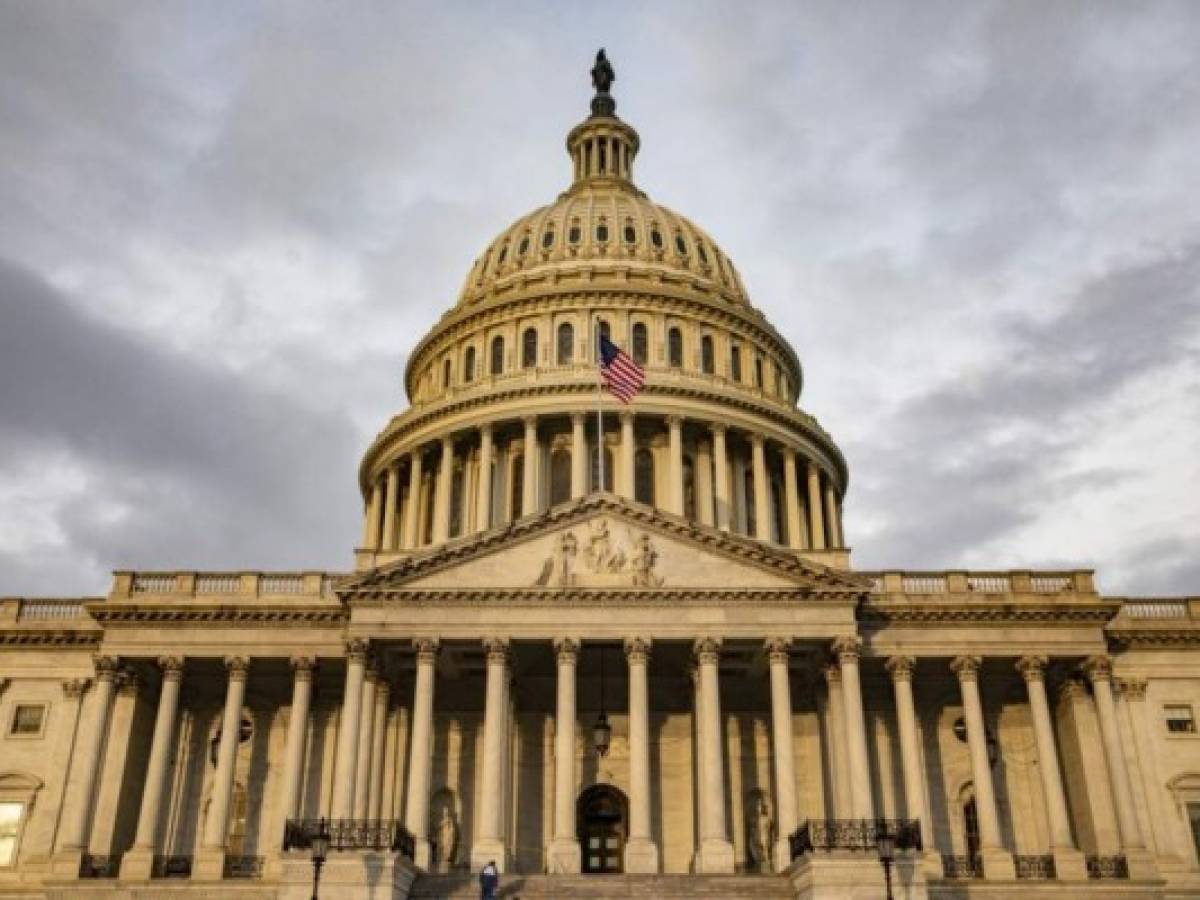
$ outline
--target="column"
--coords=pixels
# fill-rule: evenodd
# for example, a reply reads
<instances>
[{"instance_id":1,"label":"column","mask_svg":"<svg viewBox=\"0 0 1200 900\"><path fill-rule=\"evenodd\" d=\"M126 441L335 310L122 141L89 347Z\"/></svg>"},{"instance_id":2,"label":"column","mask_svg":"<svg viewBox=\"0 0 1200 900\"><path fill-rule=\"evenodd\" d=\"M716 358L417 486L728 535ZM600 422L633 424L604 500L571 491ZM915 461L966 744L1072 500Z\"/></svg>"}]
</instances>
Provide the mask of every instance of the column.
<instances>
[{"instance_id":1,"label":"column","mask_svg":"<svg viewBox=\"0 0 1200 900\"><path fill-rule=\"evenodd\" d=\"M1091 683L1114 802L1123 851L1126 857L1130 878L1137 880L1158 877L1157 868L1153 855L1146 850L1134 805L1131 782L1118 728L1112 688L1112 665L1109 657L1097 655L1089 658L1084 665L1084 670Z\"/></svg>"},{"instance_id":2,"label":"column","mask_svg":"<svg viewBox=\"0 0 1200 900\"><path fill-rule=\"evenodd\" d=\"M419 449L414 449L410 456L409 484L408 501L405 511L405 524L404 528L405 542L405 549L412 549L420 545L419 535L418 531L420 523L418 518L422 483L422 455Z\"/></svg>"},{"instance_id":3,"label":"column","mask_svg":"<svg viewBox=\"0 0 1200 900\"><path fill-rule=\"evenodd\" d=\"M1019 659L1015 665L1026 685L1035 734L1038 761L1050 834L1050 849L1055 861L1056 876L1061 880L1082 881L1088 878L1083 854L1076 848L1072 834L1057 752L1052 721L1044 684L1046 657L1030 655Z\"/></svg>"},{"instance_id":4,"label":"column","mask_svg":"<svg viewBox=\"0 0 1200 900\"><path fill-rule=\"evenodd\" d=\"M921 762L920 739L917 727L912 682L916 662L911 656L893 656L888 659L885 665L892 679L896 711L903 777L906 814L908 818L918 821L925 853L933 855L933 827L925 804L926 794ZM935 861L940 863L940 857Z\"/></svg>"},{"instance_id":5,"label":"column","mask_svg":"<svg viewBox=\"0 0 1200 900\"><path fill-rule=\"evenodd\" d=\"M667 511L680 516L684 514L683 454L682 435L682 418L677 416L668 416L666 420L668 427L668 477L669 483Z\"/></svg>"},{"instance_id":6,"label":"column","mask_svg":"<svg viewBox=\"0 0 1200 900\"><path fill-rule=\"evenodd\" d=\"M314 657L298 656L291 659L293 674L293 690L285 748L282 784L282 819L280 836L288 820L300 817L301 799L303 782L305 747L307 741L315 662Z\"/></svg>"},{"instance_id":7,"label":"column","mask_svg":"<svg viewBox=\"0 0 1200 900\"><path fill-rule=\"evenodd\" d=\"M54 867L57 874L73 878L78 876L81 859L88 846L92 809L108 726L119 659L109 656L97 656L94 660L96 678L95 685L88 707L88 716L77 751L78 781L65 796L64 804L65 808ZM4 685L0 679L0 691Z\"/></svg>"},{"instance_id":8,"label":"column","mask_svg":"<svg viewBox=\"0 0 1200 900\"><path fill-rule=\"evenodd\" d=\"M123 860L120 872L121 879L145 879L150 877L154 855L157 851L163 807L163 795L170 768L183 666L183 659L179 657L163 657L158 662L162 678L149 759L145 776L136 832L132 849Z\"/></svg>"},{"instance_id":9,"label":"column","mask_svg":"<svg viewBox=\"0 0 1200 900\"><path fill-rule=\"evenodd\" d=\"M840 532L840 522L838 512L838 505L836 495L831 481L827 481L825 487L825 516L828 524L829 538L829 547L842 547Z\"/></svg>"},{"instance_id":10,"label":"column","mask_svg":"<svg viewBox=\"0 0 1200 900\"><path fill-rule=\"evenodd\" d=\"M375 697L378 674L374 667L367 667L364 672L359 713L358 735L355 758L355 771L353 801L351 817L357 820L367 819L371 768L371 755L373 747L373 729L375 717Z\"/></svg>"},{"instance_id":11,"label":"column","mask_svg":"<svg viewBox=\"0 0 1200 900\"><path fill-rule=\"evenodd\" d=\"M560 638L553 641L557 662L557 698L555 728L554 829L549 856L549 871L553 874L567 874L581 872L580 846L576 834L576 671L579 641L571 638Z\"/></svg>"},{"instance_id":12,"label":"column","mask_svg":"<svg viewBox=\"0 0 1200 900\"><path fill-rule=\"evenodd\" d=\"M754 494L756 514L755 519L755 538L761 541L771 541L771 513L765 456L765 443L762 435L756 433L751 436Z\"/></svg>"},{"instance_id":13,"label":"column","mask_svg":"<svg viewBox=\"0 0 1200 900\"><path fill-rule=\"evenodd\" d=\"M834 641L833 650L837 658L841 672L843 705L843 720L847 745L848 775L851 816L857 819L874 819L873 804L859 671L860 639L856 637L843 637Z\"/></svg>"},{"instance_id":14,"label":"column","mask_svg":"<svg viewBox=\"0 0 1200 900\"><path fill-rule=\"evenodd\" d=\"M724 732L720 709L718 668L720 641L710 638L703 638L695 642L695 655L700 674L703 768L704 815L701 825L701 841L698 871L702 873L732 873L734 869L733 847L726 832L722 740Z\"/></svg>"},{"instance_id":15,"label":"column","mask_svg":"<svg viewBox=\"0 0 1200 900\"><path fill-rule=\"evenodd\" d=\"M620 416L620 424L621 438L619 452L619 470L614 485L619 495L628 499L633 499L635 495L634 463L635 455L634 414L629 411L621 411Z\"/></svg>"},{"instance_id":16,"label":"column","mask_svg":"<svg viewBox=\"0 0 1200 900\"><path fill-rule=\"evenodd\" d=\"M716 525L720 530L729 532L731 520L729 470L726 442L726 429L719 425L713 425L711 429L713 438Z\"/></svg>"},{"instance_id":17,"label":"column","mask_svg":"<svg viewBox=\"0 0 1200 900\"><path fill-rule=\"evenodd\" d=\"M986 729L978 686L978 674L981 663L979 656L964 655L953 659L950 666L960 683L967 734L980 836L980 861L985 879L1015 879L1014 860L1003 846L988 754Z\"/></svg>"},{"instance_id":18,"label":"column","mask_svg":"<svg viewBox=\"0 0 1200 900\"><path fill-rule=\"evenodd\" d=\"M380 522L379 517L380 507L383 501L383 494L382 485L377 482L372 486L370 495L367 500L364 521L363 546L367 549L378 549L380 544Z\"/></svg>"},{"instance_id":19,"label":"column","mask_svg":"<svg viewBox=\"0 0 1200 900\"><path fill-rule=\"evenodd\" d=\"M216 880L223 877L224 855L238 746L240 741L241 718L249 660L244 657L226 657L225 664L228 676L227 689L211 795L200 851L196 856L194 878L206 880Z\"/></svg>"},{"instance_id":20,"label":"column","mask_svg":"<svg viewBox=\"0 0 1200 900\"><path fill-rule=\"evenodd\" d=\"M388 714L390 701L390 684L381 674L376 683L374 702L374 719L372 729L372 746L370 758L369 785L365 817L374 820L380 820L383 806L383 781L386 747Z\"/></svg>"},{"instance_id":21,"label":"column","mask_svg":"<svg viewBox=\"0 0 1200 900\"><path fill-rule=\"evenodd\" d=\"M1124 714L1120 716L1123 728L1133 739L1131 763L1134 793L1144 840L1148 848L1160 848L1159 856L1174 855L1175 834L1165 802L1167 798L1153 786L1162 782L1156 755L1152 745L1157 737L1158 718L1155 714L1152 724L1148 724L1146 698L1147 681L1142 678L1123 678L1114 680L1118 709Z\"/></svg>"},{"instance_id":22,"label":"column","mask_svg":"<svg viewBox=\"0 0 1200 900\"><path fill-rule=\"evenodd\" d=\"M471 850L471 869L477 871L493 860L502 873L506 870L507 860L506 848L503 841L501 796L503 751L502 745L505 687L507 677L509 647L507 639L489 638L484 641L487 663L482 770L478 811L478 838Z\"/></svg>"},{"instance_id":23,"label":"column","mask_svg":"<svg viewBox=\"0 0 1200 900\"><path fill-rule=\"evenodd\" d=\"M539 511L539 496L538 485L540 473L540 463L541 449L538 441L537 418L533 416L524 417L524 460L522 507L523 516L533 515Z\"/></svg>"},{"instance_id":24,"label":"column","mask_svg":"<svg viewBox=\"0 0 1200 900\"><path fill-rule=\"evenodd\" d=\"M571 414L572 430L571 471L571 499L578 499L588 494L588 473L589 463L585 428L586 420L586 414L582 412L575 412Z\"/></svg>"},{"instance_id":25,"label":"column","mask_svg":"<svg viewBox=\"0 0 1200 900\"><path fill-rule=\"evenodd\" d=\"M697 446L696 456L695 477L696 502L697 520L702 525L712 527L714 523L713 468L711 444L702 440Z\"/></svg>"},{"instance_id":26,"label":"column","mask_svg":"<svg viewBox=\"0 0 1200 900\"><path fill-rule=\"evenodd\" d=\"M772 735L776 790L776 805L777 840L773 850L775 869L779 872L785 872L791 864L788 838L798 826L793 730L793 713L790 693L789 652L790 640L785 638L771 638L764 643L769 663L772 712Z\"/></svg>"},{"instance_id":27,"label":"column","mask_svg":"<svg viewBox=\"0 0 1200 900\"><path fill-rule=\"evenodd\" d=\"M694 824L695 850L693 857L693 871L701 871L701 850L703 830L707 815L705 786L704 757L706 744L703 727L703 695L699 665L694 660L689 669L689 676L693 690L694 762L695 820Z\"/></svg>"},{"instance_id":28,"label":"column","mask_svg":"<svg viewBox=\"0 0 1200 900\"><path fill-rule=\"evenodd\" d=\"M824 667L823 673L827 684L826 720L830 778L832 782L833 796L828 798L827 818L850 818L851 806L848 769L845 749L847 745L844 718L845 703L843 695L840 667L834 662Z\"/></svg>"},{"instance_id":29,"label":"column","mask_svg":"<svg viewBox=\"0 0 1200 900\"><path fill-rule=\"evenodd\" d=\"M432 544L440 544L446 541L449 533L450 503L452 497L451 484L453 477L454 455L454 444L451 436L444 436L441 442L441 457L437 482L435 488L434 512L432 526Z\"/></svg>"},{"instance_id":30,"label":"column","mask_svg":"<svg viewBox=\"0 0 1200 900\"><path fill-rule=\"evenodd\" d=\"M801 512L798 493L798 485L795 450L786 446L783 451L784 461L784 489L786 500L786 517L788 533L788 544L791 549L799 550L804 548L804 538Z\"/></svg>"},{"instance_id":31,"label":"column","mask_svg":"<svg viewBox=\"0 0 1200 900\"><path fill-rule=\"evenodd\" d=\"M330 816L334 819L352 819L359 732L363 683L368 651L368 641L356 639L346 642L346 672L335 762L333 791Z\"/></svg>"},{"instance_id":32,"label":"column","mask_svg":"<svg viewBox=\"0 0 1200 900\"><path fill-rule=\"evenodd\" d=\"M820 485L820 474L819 469L815 463L808 461L806 465L808 496L808 506L810 519L809 528L811 549L818 550L824 550L826 546L824 534L824 522L822 512L822 499Z\"/></svg>"},{"instance_id":33,"label":"column","mask_svg":"<svg viewBox=\"0 0 1200 900\"><path fill-rule=\"evenodd\" d=\"M435 665L439 646L436 640L424 638L415 641L416 663L410 744L409 778L406 796L405 824L415 840L414 864L420 869L429 870L431 862L431 852L428 829L433 743L433 713L435 678Z\"/></svg>"},{"instance_id":34,"label":"column","mask_svg":"<svg viewBox=\"0 0 1200 900\"><path fill-rule=\"evenodd\" d=\"M490 422L480 426L480 447L475 530L481 532L490 529L492 520L492 501L493 491L492 478L495 450L493 440L493 430Z\"/></svg>"},{"instance_id":35,"label":"column","mask_svg":"<svg viewBox=\"0 0 1200 900\"><path fill-rule=\"evenodd\" d=\"M394 463L388 467L386 479L386 497L384 509L382 542L380 549L387 551L397 549L397 513L400 475L397 463Z\"/></svg>"},{"instance_id":36,"label":"column","mask_svg":"<svg viewBox=\"0 0 1200 900\"><path fill-rule=\"evenodd\" d=\"M629 715L630 817L628 837L624 853L624 872L635 874L657 873L659 869L658 849L651 836L651 793L648 666L652 643L648 638L636 637L625 640L629 682Z\"/></svg>"}]
</instances>

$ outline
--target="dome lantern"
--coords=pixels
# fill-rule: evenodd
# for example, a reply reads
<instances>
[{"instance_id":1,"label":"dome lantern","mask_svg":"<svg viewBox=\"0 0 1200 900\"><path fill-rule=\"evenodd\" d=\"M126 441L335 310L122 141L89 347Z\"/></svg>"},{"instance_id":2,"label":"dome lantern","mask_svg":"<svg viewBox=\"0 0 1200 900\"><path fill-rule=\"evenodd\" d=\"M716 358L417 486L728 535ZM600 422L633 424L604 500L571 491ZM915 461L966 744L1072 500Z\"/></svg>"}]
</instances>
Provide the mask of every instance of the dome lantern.
<instances>
[{"instance_id":1,"label":"dome lantern","mask_svg":"<svg viewBox=\"0 0 1200 900\"><path fill-rule=\"evenodd\" d=\"M604 52L600 49L591 73L595 94L590 103L591 113L588 119L571 130L567 138L567 149L573 164L573 181L571 193L599 183L632 190L632 164L639 147L639 138L636 131L616 116L616 103L609 90L615 78L615 73Z\"/></svg>"}]
</instances>

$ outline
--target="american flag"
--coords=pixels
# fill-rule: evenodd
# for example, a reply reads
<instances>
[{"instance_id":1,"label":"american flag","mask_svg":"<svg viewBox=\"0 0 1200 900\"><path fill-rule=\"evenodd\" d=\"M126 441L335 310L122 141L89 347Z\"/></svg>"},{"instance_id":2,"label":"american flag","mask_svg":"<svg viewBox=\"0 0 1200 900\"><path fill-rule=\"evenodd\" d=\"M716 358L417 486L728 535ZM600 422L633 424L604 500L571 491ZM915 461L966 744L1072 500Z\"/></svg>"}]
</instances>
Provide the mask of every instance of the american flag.
<instances>
[{"instance_id":1,"label":"american flag","mask_svg":"<svg viewBox=\"0 0 1200 900\"><path fill-rule=\"evenodd\" d=\"M627 354L602 334L599 341L601 375L610 392L623 403L629 403L643 386L645 376L642 368Z\"/></svg>"}]
</instances>

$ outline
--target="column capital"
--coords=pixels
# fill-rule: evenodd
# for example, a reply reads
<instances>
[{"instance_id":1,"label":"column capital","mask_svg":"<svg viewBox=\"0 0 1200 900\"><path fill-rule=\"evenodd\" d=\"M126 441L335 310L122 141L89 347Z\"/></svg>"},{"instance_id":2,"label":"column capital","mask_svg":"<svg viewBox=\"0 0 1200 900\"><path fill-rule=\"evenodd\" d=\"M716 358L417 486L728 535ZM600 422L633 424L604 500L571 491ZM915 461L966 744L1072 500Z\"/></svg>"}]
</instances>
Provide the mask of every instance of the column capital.
<instances>
[{"instance_id":1,"label":"column capital","mask_svg":"<svg viewBox=\"0 0 1200 900\"><path fill-rule=\"evenodd\" d=\"M391 689L391 685L387 678L380 674L376 682L375 697L376 705L388 705Z\"/></svg>"},{"instance_id":2,"label":"column capital","mask_svg":"<svg viewBox=\"0 0 1200 900\"><path fill-rule=\"evenodd\" d=\"M797 450L792 446L788 444L782 444L780 447L780 451L783 455L785 459L793 463L795 462L797 455Z\"/></svg>"},{"instance_id":3,"label":"column capital","mask_svg":"<svg viewBox=\"0 0 1200 900\"><path fill-rule=\"evenodd\" d=\"M830 648L840 664L849 663L857 663L861 654L861 639L857 636L843 636L833 640Z\"/></svg>"},{"instance_id":4,"label":"column capital","mask_svg":"<svg viewBox=\"0 0 1200 900\"><path fill-rule=\"evenodd\" d=\"M977 682L978 674L982 661L979 656L971 655L960 655L951 660L949 667L958 678L960 682Z\"/></svg>"},{"instance_id":5,"label":"column capital","mask_svg":"<svg viewBox=\"0 0 1200 900\"><path fill-rule=\"evenodd\" d=\"M698 663L702 665L716 665L719 661L721 639L710 637L697 638L693 646L693 653Z\"/></svg>"},{"instance_id":6,"label":"column capital","mask_svg":"<svg viewBox=\"0 0 1200 900\"><path fill-rule=\"evenodd\" d=\"M93 664L97 679L101 681L113 681L115 678L120 665L120 657L104 655L97 655L93 657Z\"/></svg>"},{"instance_id":7,"label":"column capital","mask_svg":"<svg viewBox=\"0 0 1200 900\"><path fill-rule=\"evenodd\" d=\"M631 410L623 409L618 412L618 418L623 425L627 423L632 425L636 414Z\"/></svg>"},{"instance_id":8,"label":"column capital","mask_svg":"<svg viewBox=\"0 0 1200 900\"><path fill-rule=\"evenodd\" d=\"M121 669L116 676L116 687L118 695L129 697L136 697L140 690L142 682L141 676L135 671L131 669Z\"/></svg>"},{"instance_id":9,"label":"column capital","mask_svg":"<svg viewBox=\"0 0 1200 900\"><path fill-rule=\"evenodd\" d=\"M828 685L841 685L841 671L839 666L835 663L831 663L822 667L822 673Z\"/></svg>"},{"instance_id":10,"label":"column capital","mask_svg":"<svg viewBox=\"0 0 1200 900\"><path fill-rule=\"evenodd\" d=\"M455 439L453 434L448 433L441 436L439 440L443 450L453 450Z\"/></svg>"},{"instance_id":11,"label":"column capital","mask_svg":"<svg viewBox=\"0 0 1200 900\"><path fill-rule=\"evenodd\" d=\"M295 679L299 681L311 681L314 677L317 661L315 657L311 656L298 655L290 657L290 665L294 674Z\"/></svg>"},{"instance_id":12,"label":"column capital","mask_svg":"<svg viewBox=\"0 0 1200 900\"><path fill-rule=\"evenodd\" d=\"M764 649L770 663L787 665L790 659L790 648L792 641L789 637L772 636L767 638L764 642Z\"/></svg>"},{"instance_id":13,"label":"column capital","mask_svg":"<svg viewBox=\"0 0 1200 900\"><path fill-rule=\"evenodd\" d=\"M1087 683L1079 676L1066 678L1058 687L1058 696L1060 700L1072 700L1086 698L1088 695L1088 690Z\"/></svg>"},{"instance_id":14,"label":"column capital","mask_svg":"<svg viewBox=\"0 0 1200 900\"><path fill-rule=\"evenodd\" d=\"M538 415L526 415L521 418L524 427L527 431L531 429L536 429L538 422Z\"/></svg>"},{"instance_id":15,"label":"column capital","mask_svg":"<svg viewBox=\"0 0 1200 900\"><path fill-rule=\"evenodd\" d=\"M1015 667L1026 683L1045 680L1045 671L1048 664L1048 657L1041 655L1025 655L1016 661Z\"/></svg>"},{"instance_id":16,"label":"column capital","mask_svg":"<svg viewBox=\"0 0 1200 900\"><path fill-rule=\"evenodd\" d=\"M493 423L490 421L486 421L481 423L477 426L480 433L490 435L493 431Z\"/></svg>"},{"instance_id":17,"label":"column capital","mask_svg":"<svg viewBox=\"0 0 1200 900\"><path fill-rule=\"evenodd\" d=\"M627 661L631 665L639 664L644 665L648 663L652 647L652 640L646 637L637 636L624 639L624 649Z\"/></svg>"},{"instance_id":18,"label":"column capital","mask_svg":"<svg viewBox=\"0 0 1200 900\"><path fill-rule=\"evenodd\" d=\"M358 663L365 664L369 653L370 646L369 641L359 638L346 640L345 645L346 658L348 663Z\"/></svg>"},{"instance_id":19,"label":"column capital","mask_svg":"<svg viewBox=\"0 0 1200 900\"><path fill-rule=\"evenodd\" d=\"M707 424L710 432L714 437L717 436L723 437L727 434L728 428L724 423L712 422Z\"/></svg>"},{"instance_id":20,"label":"column capital","mask_svg":"<svg viewBox=\"0 0 1200 900\"><path fill-rule=\"evenodd\" d=\"M1097 654L1086 659L1081 668L1093 685L1098 681L1111 681L1112 675L1112 663L1111 658L1103 654Z\"/></svg>"},{"instance_id":21,"label":"column capital","mask_svg":"<svg viewBox=\"0 0 1200 900\"><path fill-rule=\"evenodd\" d=\"M247 676L250 663L249 657L239 656L227 656L224 661L230 680L245 680Z\"/></svg>"},{"instance_id":22,"label":"column capital","mask_svg":"<svg viewBox=\"0 0 1200 900\"><path fill-rule=\"evenodd\" d=\"M674 429L681 428L684 421L684 416L672 414L665 417L665 421L669 428Z\"/></svg>"},{"instance_id":23,"label":"column capital","mask_svg":"<svg viewBox=\"0 0 1200 900\"><path fill-rule=\"evenodd\" d=\"M885 663L885 667L891 676L894 682L906 681L911 682L913 677L916 661L914 657L906 655L896 655L888 658Z\"/></svg>"},{"instance_id":24,"label":"column capital","mask_svg":"<svg viewBox=\"0 0 1200 900\"><path fill-rule=\"evenodd\" d=\"M380 678L379 672L375 664L375 660L369 660L364 671L364 683L368 682L374 684L378 682Z\"/></svg>"},{"instance_id":25,"label":"column capital","mask_svg":"<svg viewBox=\"0 0 1200 900\"><path fill-rule=\"evenodd\" d=\"M490 665L494 664L507 665L510 651L510 643L507 638L491 637L485 637L482 642L487 658L487 663Z\"/></svg>"},{"instance_id":26,"label":"column capital","mask_svg":"<svg viewBox=\"0 0 1200 900\"><path fill-rule=\"evenodd\" d=\"M1121 696L1130 701L1137 701L1144 700L1147 687L1147 680L1138 678L1121 678L1114 681L1114 686L1119 696Z\"/></svg>"},{"instance_id":27,"label":"column capital","mask_svg":"<svg viewBox=\"0 0 1200 900\"><path fill-rule=\"evenodd\" d=\"M750 441L753 447L757 448L765 445L765 436L760 432L755 431L750 433Z\"/></svg>"},{"instance_id":28,"label":"column capital","mask_svg":"<svg viewBox=\"0 0 1200 900\"><path fill-rule=\"evenodd\" d=\"M157 662L164 680L178 680L182 677L185 661L184 657L169 655L160 657Z\"/></svg>"},{"instance_id":29,"label":"column capital","mask_svg":"<svg viewBox=\"0 0 1200 900\"><path fill-rule=\"evenodd\" d=\"M585 423L588 413L576 410L571 413L570 418L573 425L577 427L581 426Z\"/></svg>"},{"instance_id":30,"label":"column capital","mask_svg":"<svg viewBox=\"0 0 1200 900\"><path fill-rule=\"evenodd\" d=\"M76 700L80 699L91 683L91 679L83 678L67 679L61 683L64 699L71 700Z\"/></svg>"},{"instance_id":31,"label":"column capital","mask_svg":"<svg viewBox=\"0 0 1200 900\"><path fill-rule=\"evenodd\" d=\"M554 639L552 643L556 656L556 660L559 665L574 665L577 661L578 654L580 650L580 642L577 638L562 636Z\"/></svg>"},{"instance_id":32,"label":"column capital","mask_svg":"<svg viewBox=\"0 0 1200 900\"><path fill-rule=\"evenodd\" d=\"M436 660L440 648L440 644L438 640L434 638L418 638L413 641L413 645L415 650L418 663L433 664Z\"/></svg>"}]
</instances>

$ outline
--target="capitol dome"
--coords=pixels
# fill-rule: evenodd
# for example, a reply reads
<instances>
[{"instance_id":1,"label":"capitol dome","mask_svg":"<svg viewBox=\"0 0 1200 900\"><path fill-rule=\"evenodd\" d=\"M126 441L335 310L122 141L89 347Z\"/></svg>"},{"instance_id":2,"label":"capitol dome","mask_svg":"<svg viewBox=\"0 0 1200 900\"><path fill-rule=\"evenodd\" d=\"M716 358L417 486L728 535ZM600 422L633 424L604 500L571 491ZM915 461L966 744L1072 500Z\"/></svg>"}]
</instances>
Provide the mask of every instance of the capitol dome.
<instances>
[{"instance_id":1,"label":"capitol dome","mask_svg":"<svg viewBox=\"0 0 1200 900\"><path fill-rule=\"evenodd\" d=\"M785 338L752 306L735 265L705 230L651 199L634 183L633 165L641 144L636 131L617 116L613 97L598 85L589 116L566 135L572 182L554 201L522 216L498 234L472 263L456 303L411 351L404 379L410 407L392 419L366 452L359 472L366 512L359 566L371 567L550 510L599 490L694 523L789 548L839 567L847 565L840 510L848 479L844 458L828 434L797 406L804 380L800 360ZM598 375L595 334L599 329L625 350L646 370L645 387L628 407L603 394L603 436L597 441Z\"/></svg>"}]
</instances>

